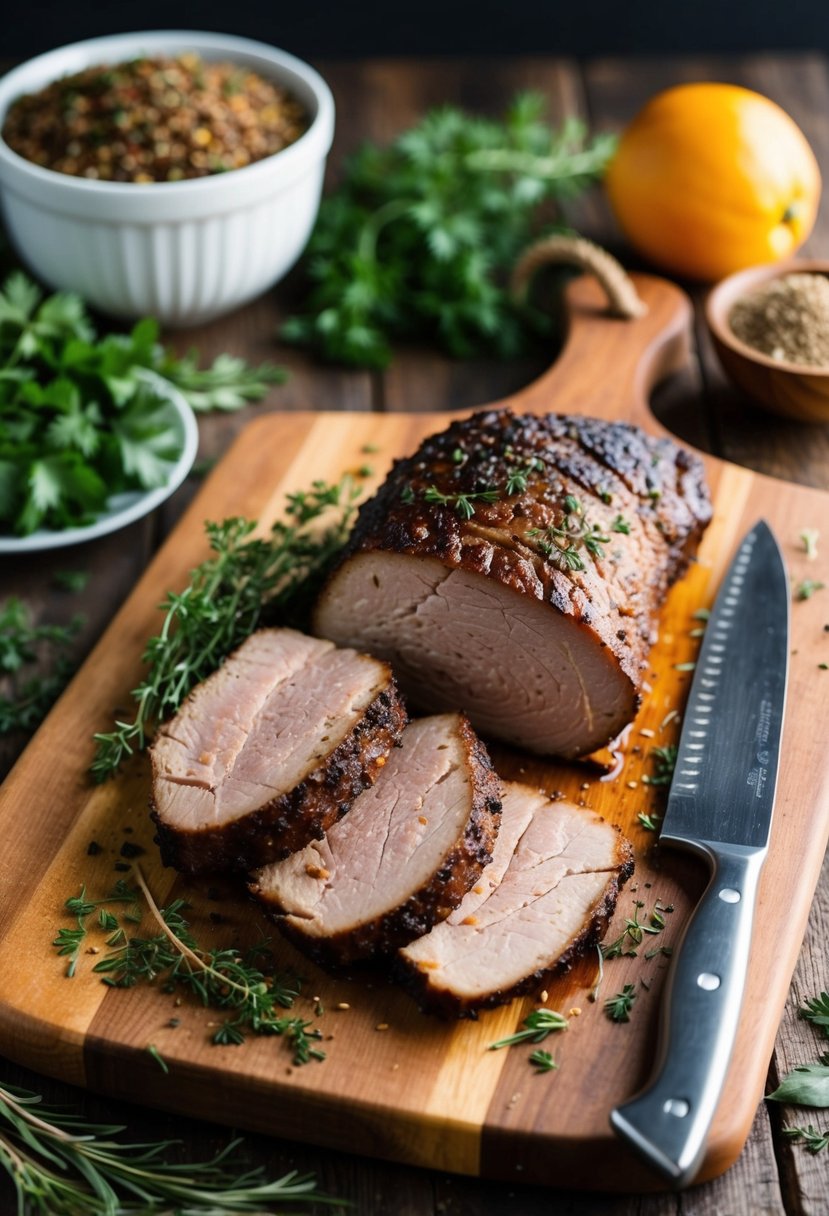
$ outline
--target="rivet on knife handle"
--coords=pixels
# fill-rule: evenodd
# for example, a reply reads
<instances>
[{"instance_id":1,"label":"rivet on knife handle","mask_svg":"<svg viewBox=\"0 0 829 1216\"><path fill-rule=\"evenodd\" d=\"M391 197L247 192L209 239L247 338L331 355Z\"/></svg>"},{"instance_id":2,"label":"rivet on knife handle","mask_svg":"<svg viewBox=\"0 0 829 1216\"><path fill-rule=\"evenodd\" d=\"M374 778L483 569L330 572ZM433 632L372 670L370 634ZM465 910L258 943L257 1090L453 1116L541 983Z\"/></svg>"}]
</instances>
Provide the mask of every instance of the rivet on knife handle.
<instances>
[{"instance_id":1,"label":"rivet on knife handle","mask_svg":"<svg viewBox=\"0 0 829 1216\"><path fill-rule=\"evenodd\" d=\"M714 875L688 925L666 983L656 1069L646 1089L610 1114L613 1128L677 1187L688 1184L698 1170L711 1123L723 1085L736 1034L747 967L758 878L767 850L723 845L701 850L714 865Z\"/></svg>"}]
</instances>

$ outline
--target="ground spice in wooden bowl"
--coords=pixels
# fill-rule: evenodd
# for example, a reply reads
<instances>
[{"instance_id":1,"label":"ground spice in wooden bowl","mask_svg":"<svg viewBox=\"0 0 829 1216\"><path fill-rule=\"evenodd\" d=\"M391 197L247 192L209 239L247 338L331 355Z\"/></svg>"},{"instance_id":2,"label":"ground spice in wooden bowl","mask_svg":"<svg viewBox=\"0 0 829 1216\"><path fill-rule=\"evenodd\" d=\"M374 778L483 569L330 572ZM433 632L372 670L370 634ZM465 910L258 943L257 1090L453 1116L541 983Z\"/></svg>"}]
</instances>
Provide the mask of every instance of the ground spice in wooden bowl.
<instances>
[{"instance_id":1,"label":"ground spice in wooden bowl","mask_svg":"<svg viewBox=\"0 0 829 1216\"><path fill-rule=\"evenodd\" d=\"M1 135L14 152L37 165L66 174L107 181L142 183L181 181L241 168L282 150L300 137L308 126L308 117L300 103L279 86L242 67L226 62L206 62L194 53L171 58L140 58L113 66L95 66L55 81L36 93L19 98L10 107Z\"/></svg>"},{"instance_id":2,"label":"ground spice in wooden bowl","mask_svg":"<svg viewBox=\"0 0 829 1216\"><path fill-rule=\"evenodd\" d=\"M829 368L829 278L821 274L799 272L773 279L738 298L729 310L728 323L735 336L746 345L775 360L818 368Z\"/></svg>"}]
</instances>

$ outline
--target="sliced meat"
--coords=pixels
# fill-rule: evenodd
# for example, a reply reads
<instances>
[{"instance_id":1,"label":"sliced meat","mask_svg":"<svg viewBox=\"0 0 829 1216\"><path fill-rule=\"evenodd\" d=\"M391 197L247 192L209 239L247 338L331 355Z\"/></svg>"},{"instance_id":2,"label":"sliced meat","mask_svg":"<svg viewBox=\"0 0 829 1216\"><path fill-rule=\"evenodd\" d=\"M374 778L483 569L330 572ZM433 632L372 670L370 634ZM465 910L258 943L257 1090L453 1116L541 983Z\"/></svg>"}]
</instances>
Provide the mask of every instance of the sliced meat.
<instances>
[{"instance_id":1,"label":"sliced meat","mask_svg":"<svg viewBox=\"0 0 829 1216\"><path fill-rule=\"evenodd\" d=\"M632 848L618 830L592 811L548 798L545 794L520 784L504 782L502 824L491 862L470 892L448 918L399 952L399 975L424 1007L454 1016L468 1016L478 1009L499 1005L537 987L547 975L568 969L576 958L605 934L621 886L633 871Z\"/></svg>"},{"instance_id":2,"label":"sliced meat","mask_svg":"<svg viewBox=\"0 0 829 1216\"><path fill-rule=\"evenodd\" d=\"M399 748L392 753L373 787L358 797L349 814L330 829L324 839L256 874L250 890L274 914L285 934L316 961L338 965L390 951L425 932L455 909L490 861L500 818L500 784L484 747L461 715L452 714L413 721L404 732Z\"/></svg>"},{"instance_id":3,"label":"sliced meat","mask_svg":"<svg viewBox=\"0 0 829 1216\"><path fill-rule=\"evenodd\" d=\"M390 660L406 696L425 711L461 707L480 732L538 753L575 757L605 746L634 717L657 614L670 583L685 569L711 513L701 462L668 439L656 439L629 425L574 417L517 417L505 410L478 414L426 441L412 458L397 462L381 490L361 510L348 551L319 599L313 624L318 635L362 648Z\"/></svg>"},{"instance_id":4,"label":"sliced meat","mask_svg":"<svg viewBox=\"0 0 829 1216\"><path fill-rule=\"evenodd\" d=\"M228 870L249 870L302 848L312 839L322 835L376 777L402 733L407 718L387 663L288 629L271 629L255 632L215 673L190 693L175 718L161 728L152 747L153 813L164 862L190 874Z\"/></svg>"}]
</instances>

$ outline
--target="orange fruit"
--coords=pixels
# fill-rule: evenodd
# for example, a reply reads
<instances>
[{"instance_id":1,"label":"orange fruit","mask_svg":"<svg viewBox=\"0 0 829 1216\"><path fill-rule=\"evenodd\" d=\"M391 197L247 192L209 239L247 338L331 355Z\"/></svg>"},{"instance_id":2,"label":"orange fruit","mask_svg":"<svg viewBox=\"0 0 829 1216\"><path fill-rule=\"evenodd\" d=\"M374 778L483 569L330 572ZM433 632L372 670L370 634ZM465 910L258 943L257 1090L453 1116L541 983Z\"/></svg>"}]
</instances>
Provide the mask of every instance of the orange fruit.
<instances>
[{"instance_id":1,"label":"orange fruit","mask_svg":"<svg viewBox=\"0 0 829 1216\"><path fill-rule=\"evenodd\" d=\"M794 254L813 229L822 185L817 161L805 137L793 120L771 100L746 88L716 83L696 83L673 87L650 100L624 132L606 177L606 188L615 214L631 245L662 268L695 279L713 281L753 264L776 261Z\"/></svg>"}]
</instances>

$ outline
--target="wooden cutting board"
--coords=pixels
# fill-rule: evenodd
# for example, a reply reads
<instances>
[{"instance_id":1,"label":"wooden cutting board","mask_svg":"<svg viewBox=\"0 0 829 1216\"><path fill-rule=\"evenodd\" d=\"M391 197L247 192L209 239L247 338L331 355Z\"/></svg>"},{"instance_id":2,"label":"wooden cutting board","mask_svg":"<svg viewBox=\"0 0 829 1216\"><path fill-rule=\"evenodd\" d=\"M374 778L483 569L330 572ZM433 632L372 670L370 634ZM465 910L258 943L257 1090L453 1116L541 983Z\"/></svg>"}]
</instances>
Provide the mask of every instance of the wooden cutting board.
<instances>
[{"instance_id":1,"label":"wooden cutting board","mask_svg":"<svg viewBox=\"0 0 829 1216\"><path fill-rule=\"evenodd\" d=\"M662 935L646 939L637 957L607 961L598 1003L588 1000L596 975L595 956L549 987L541 1002L571 1015L570 1029L548 1041L559 1070L537 1075L528 1063L529 1046L489 1052L488 1045L515 1030L538 1001L520 1000L471 1022L448 1024L420 1014L407 996L377 975L334 980L276 941L279 958L306 978L297 1011L310 1018L319 997L327 1060L295 1069L281 1039L252 1040L240 1047L215 1047L208 1040L220 1015L150 987L111 991L90 970L97 958L84 954L72 980L51 944L60 925L71 926L62 904L85 883L90 896L102 896L122 873L124 843L144 848L140 863L159 905L185 895L201 942L227 946L270 930L231 882L187 883L160 866L147 813L147 758L136 757L117 780L96 789L84 776L93 754L92 733L107 726L140 678L142 647L160 623L156 606L207 553L202 521L240 514L268 523L281 511L285 493L371 462L376 470L366 488L379 483L391 460L449 421L450 414L382 415L311 413L264 416L248 426L206 484L0 790L5 845L0 856L0 1052L32 1068L114 1096L293 1139L453 1171L557 1186L637 1191L662 1185L612 1136L608 1111L643 1084L651 1061L667 957L644 958L648 948L676 945L705 877L695 863L657 847L655 835L638 824L638 812L661 812L662 791L642 783L649 747L674 743L690 675L675 668L695 657L694 611L710 602L737 542L758 517L766 517L780 539L793 579L827 577L827 561L809 562L796 538L803 527L829 526L829 497L705 457L716 510L696 563L667 598L641 713L621 745L618 772L607 779L591 767L540 762L495 748L502 773L581 800L624 828L636 846L636 874L620 900L611 936L618 935L636 900L673 907ZM829 645L829 590L793 606L793 654L780 783L770 851L762 880L748 983L739 1036L701 1177L725 1170L741 1152L758 1102L829 833L829 751L825 743ZM636 279L649 313L634 322L606 318L597 287L585 279L570 285L571 333L564 353L550 372L507 402L518 411L558 410L635 421L653 433L661 429L647 410L648 389L685 359L691 312L684 294L662 279ZM601 1001L635 982L638 996L628 1025L609 1022ZM164 1057L167 1074L147 1049L150 1044Z\"/></svg>"}]
</instances>

